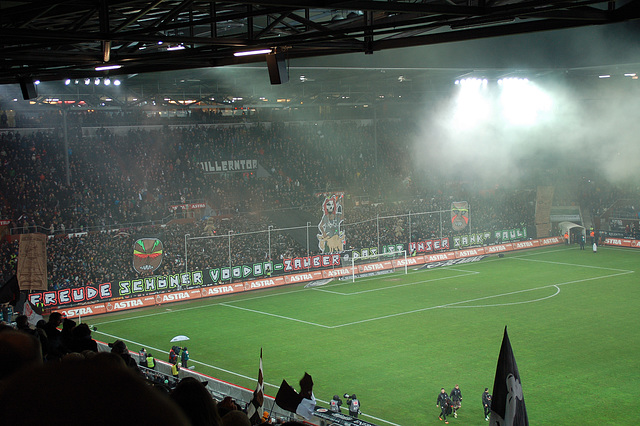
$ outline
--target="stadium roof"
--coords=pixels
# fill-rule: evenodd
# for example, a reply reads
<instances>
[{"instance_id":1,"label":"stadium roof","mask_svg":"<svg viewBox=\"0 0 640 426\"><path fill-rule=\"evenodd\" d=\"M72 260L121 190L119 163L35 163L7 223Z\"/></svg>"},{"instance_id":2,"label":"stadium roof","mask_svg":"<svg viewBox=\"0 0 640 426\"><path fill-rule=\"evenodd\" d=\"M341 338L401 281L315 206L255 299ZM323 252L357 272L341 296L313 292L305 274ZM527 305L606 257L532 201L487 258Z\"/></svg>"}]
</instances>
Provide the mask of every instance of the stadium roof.
<instances>
[{"instance_id":1,"label":"stadium roof","mask_svg":"<svg viewBox=\"0 0 640 426\"><path fill-rule=\"evenodd\" d=\"M602 28L640 18L640 0L614 2L597 0L541 1L512 0L342 1L300 1L292 0L223 2L187 0L103 0L94 2L17 0L0 2L0 84L14 84L23 79L60 82L109 77L128 81L137 93L182 94L182 99L228 97L236 90L262 97L255 85L269 80L264 55L236 57L235 52L263 48L283 53L289 66L290 81L285 90L309 102L323 97L353 95L387 96L376 89L389 86L392 93L415 93L417 85L423 91L464 75L484 75L493 78L513 74L524 68L537 75L570 71L580 75L599 74L602 68L621 67L619 72L627 72L627 65L640 63L638 48L629 48L629 34L635 34L636 22L605 33L622 33L600 45L590 38L597 31L579 32L578 28ZM558 33L564 33L571 42L558 43ZM117 69L101 71L95 67L117 65ZM278 96L282 89L272 87L270 96ZM600 57L596 60L591 52L597 47Z\"/></svg>"}]
</instances>

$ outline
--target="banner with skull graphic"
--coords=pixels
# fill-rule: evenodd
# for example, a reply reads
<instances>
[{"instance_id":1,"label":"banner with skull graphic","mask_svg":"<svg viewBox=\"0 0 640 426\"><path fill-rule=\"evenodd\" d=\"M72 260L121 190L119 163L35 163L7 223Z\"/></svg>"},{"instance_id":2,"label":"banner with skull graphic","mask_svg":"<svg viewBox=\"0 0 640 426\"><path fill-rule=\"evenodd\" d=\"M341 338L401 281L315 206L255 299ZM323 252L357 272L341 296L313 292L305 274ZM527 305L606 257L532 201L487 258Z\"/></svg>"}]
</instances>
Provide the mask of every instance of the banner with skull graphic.
<instances>
[{"instance_id":1,"label":"banner with skull graphic","mask_svg":"<svg viewBox=\"0 0 640 426\"><path fill-rule=\"evenodd\" d=\"M150 274L154 271L159 268L162 262L163 252L163 244L158 238L141 238L134 243L133 248L133 266L136 272L146 274Z\"/></svg>"},{"instance_id":2,"label":"banner with skull graphic","mask_svg":"<svg viewBox=\"0 0 640 426\"><path fill-rule=\"evenodd\" d=\"M461 201L459 202L452 202L451 207L451 217L452 229L455 231L460 231L464 229L469 223L469 203L466 201Z\"/></svg>"}]
</instances>

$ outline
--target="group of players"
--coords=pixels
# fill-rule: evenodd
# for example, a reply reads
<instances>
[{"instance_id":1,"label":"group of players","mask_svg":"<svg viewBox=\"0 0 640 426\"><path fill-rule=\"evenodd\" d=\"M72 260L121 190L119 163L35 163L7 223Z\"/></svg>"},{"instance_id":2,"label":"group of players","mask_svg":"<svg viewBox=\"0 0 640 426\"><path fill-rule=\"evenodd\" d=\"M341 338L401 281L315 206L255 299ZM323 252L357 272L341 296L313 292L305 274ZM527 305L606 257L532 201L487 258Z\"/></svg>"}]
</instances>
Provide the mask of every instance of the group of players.
<instances>
[{"instance_id":1,"label":"group of players","mask_svg":"<svg viewBox=\"0 0 640 426\"><path fill-rule=\"evenodd\" d=\"M449 395L446 393L445 388L441 388L437 398L436 406L440 408L439 420L444 420L444 424L448 424L447 415L453 414L455 419L457 416L457 411L461 406L462 398L461 391L457 383ZM489 417L491 409L491 396L488 391L486 387L482 395L482 401L484 412L485 421L489 421Z\"/></svg>"}]
</instances>

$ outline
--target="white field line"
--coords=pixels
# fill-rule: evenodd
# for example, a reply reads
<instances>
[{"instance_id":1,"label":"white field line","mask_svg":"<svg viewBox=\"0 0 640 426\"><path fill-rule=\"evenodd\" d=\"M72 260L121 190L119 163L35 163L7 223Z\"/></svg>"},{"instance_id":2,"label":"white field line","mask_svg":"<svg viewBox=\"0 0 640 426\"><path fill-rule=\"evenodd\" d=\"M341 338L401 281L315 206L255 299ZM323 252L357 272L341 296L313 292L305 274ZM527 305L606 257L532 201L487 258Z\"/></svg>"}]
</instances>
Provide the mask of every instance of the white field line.
<instances>
[{"instance_id":1,"label":"white field line","mask_svg":"<svg viewBox=\"0 0 640 426\"><path fill-rule=\"evenodd\" d=\"M625 270L621 269L611 268L599 266L587 265L574 264L562 262L550 261L535 259L531 259L520 257L508 258L511 260L520 260L524 261L545 263L566 266L571 266L581 268L587 268L607 270L612 271L625 272L629 273L634 271Z\"/></svg>"},{"instance_id":2,"label":"white field line","mask_svg":"<svg viewBox=\"0 0 640 426\"><path fill-rule=\"evenodd\" d=\"M238 377L250 380L257 380L256 377L251 377L244 375L213 365L205 363L193 359L189 359L190 363L200 365ZM137 346L144 347L153 351L152 353L160 353L167 354L170 352L153 347L144 345L144 344L117 336L102 332L95 331L97 333L112 338L114 341L119 339ZM384 419L362 413L361 415L392 426L401 426L397 424ZM280 385L271 384L265 381L264 385L274 389L279 389ZM329 402L318 398L316 398L317 401L324 404L329 404Z\"/></svg>"},{"instance_id":3,"label":"white field line","mask_svg":"<svg viewBox=\"0 0 640 426\"><path fill-rule=\"evenodd\" d=\"M152 351L148 351L153 354L156 359L160 357L155 356L156 353L169 354L169 352L161 349L149 346L144 345L144 344L117 336L102 332L97 331L93 333L98 333L105 336L110 337L114 340L122 340L135 346L143 347ZM236 376L250 380L256 380L256 377L251 377L247 376L231 371L212 365L197 361L193 359L189 359L190 363L198 364L204 366ZM264 384L272 387L278 389L280 385L275 385L265 382ZM134 354L133 357L138 356Z\"/></svg>"},{"instance_id":4,"label":"white field line","mask_svg":"<svg viewBox=\"0 0 640 426\"><path fill-rule=\"evenodd\" d=\"M552 286L556 288L556 292L554 294L540 298L517 302L513 302L500 304L476 305L466 306L445 306L448 308L484 308L489 307L506 306L522 304L533 303L549 299L556 296L560 293L560 288L557 284Z\"/></svg>"},{"instance_id":5,"label":"white field line","mask_svg":"<svg viewBox=\"0 0 640 426\"><path fill-rule=\"evenodd\" d=\"M582 265L564 264L570 266L581 266L618 271L622 271L619 273L600 277L596 277L545 286L474 299L429 307L365 320L333 326L322 325L259 311L251 310L223 303L216 303L185 308L168 310L161 312L101 322L93 325L98 325L168 314L196 309L205 308L215 305L225 306L261 314L275 316L284 319L300 322L325 328L335 328L382 319L440 308L476 308L500 306L519 303L529 303L544 300L556 296L560 291L559 286L564 285L617 276L635 272L587 265ZM463 306L456 306L467 303L494 298L541 289L551 287L555 287L557 290L555 294L536 300L502 304ZM151 349L157 353L162 353L167 354L169 352L137 342L102 332L96 331L96 333L115 339L113 340L121 339L134 345ZM235 376L251 380L256 378L247 376L212 365L191 359L192 363L197 364ZM292 291L275 294L257 296L241 300L252 300L261 298L278 296L301 291L306 291L311 289L301 289ZM394 426L399 426L394 423L376 417L363 414L363 416ZM525 255L507 259L531 260L524 258L542 253L528 253ZM411 283L400 285L403 286L434 281L447 278L440 278L431 280L424 280L417 283ZM278 386L266 382L264 384L273 388L278 388ZM475 271L462 271L469 273L465 275L480 273ZM328 402L317 399L326 405ZM551 263L563 264L563 263L548 261ZM347 283L334 285L346 285ZM342 294L344 293L334 292L336 294ZM463 276L458 274L456 277Z\"/></svg>"},{"instance_id":6,"label":"white field line","mask_svg":"<svg viewBox=\"0 0 640 426\"><path fill-rule=\"evenodd\" d=\"M445 304L439 305L403 312L396 313L353 322L333 326L332 328L337 328L352 325L384 319L425 311L441 308L445 308L458 307L458 305L496 298L511 295L532 291L565 285L607 278L633 273L635 271L626 271L624 272L597 277L593 277L579 280L570 281L542 286L534 288L521 290L499 294ZM498 305L486 305L489 306L500 306ZM548 298L547 296L540 301Z\"/></svg>"},{"instance_id":7,"label":"white field line","mask_svg":"<svg viewBox=\"0 0 640 426\"><path fill-rule=\"evenodd\" d=\"M384 290L393 289L401 287L414 285L426 283L435 281L444 280L466 276L475 274L479 274L479 272L471 271L461 271L465 274L461 274L450 276L418 281L402 284L394 285L350 293L346 293L328 290L324 288L320 287L314 287L310 290L329 293L338 295L349 296L362 294L377 291ZM351 282L347 282L349 283L339 284L341 285L354 284Z\"/></svg>"}]
</instances>

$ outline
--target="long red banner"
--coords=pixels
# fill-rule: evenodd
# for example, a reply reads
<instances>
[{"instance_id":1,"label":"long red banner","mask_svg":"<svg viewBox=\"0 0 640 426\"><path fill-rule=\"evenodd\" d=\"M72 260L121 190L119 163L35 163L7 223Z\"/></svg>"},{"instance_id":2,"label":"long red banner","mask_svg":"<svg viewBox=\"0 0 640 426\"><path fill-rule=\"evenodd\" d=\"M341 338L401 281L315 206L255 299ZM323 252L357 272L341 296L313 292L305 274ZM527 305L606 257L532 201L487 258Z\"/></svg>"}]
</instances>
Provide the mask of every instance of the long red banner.
<instances>
[{"instance_id":1,"label":"long red banner","mask_svg":"<svg viewBox=\"0 0 640 426\"><path fill-rule=\"evenodd\" d=\"M69 318L95 315L153 306L158 306L163 304L224 295L291 284L315 281L323 279L333 279L353 275L353 266L331 269L317 270L255 280L204 287L199 288L117 300L112 299L104 302L69 308L62 308L56 310ZM384 260L355 266L357 274L387 270L395 267L414 266L512 251L564 243L563 237L551 237L537 240L532 240L467 249L441 253L428 254L392 260ZM630 247L632 240L621 240L607 239L607 244L618 245Z\"/></svg>"}]
</instances>

